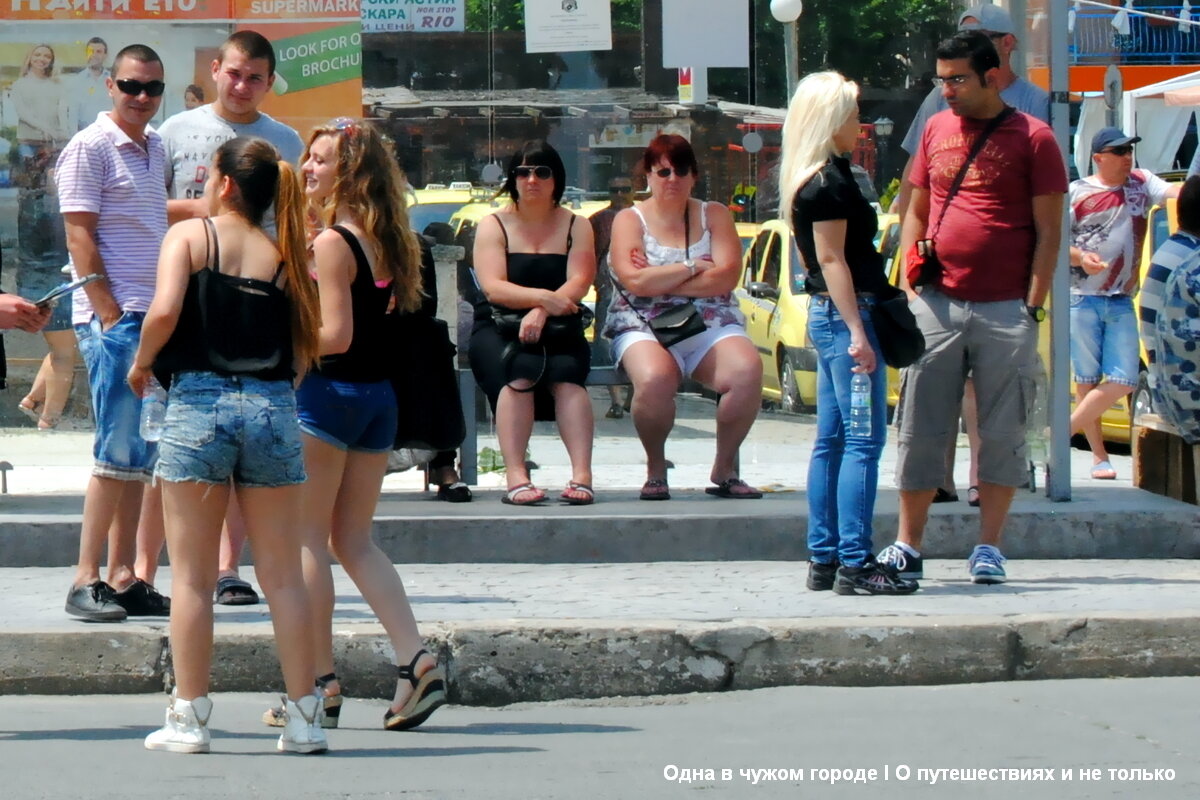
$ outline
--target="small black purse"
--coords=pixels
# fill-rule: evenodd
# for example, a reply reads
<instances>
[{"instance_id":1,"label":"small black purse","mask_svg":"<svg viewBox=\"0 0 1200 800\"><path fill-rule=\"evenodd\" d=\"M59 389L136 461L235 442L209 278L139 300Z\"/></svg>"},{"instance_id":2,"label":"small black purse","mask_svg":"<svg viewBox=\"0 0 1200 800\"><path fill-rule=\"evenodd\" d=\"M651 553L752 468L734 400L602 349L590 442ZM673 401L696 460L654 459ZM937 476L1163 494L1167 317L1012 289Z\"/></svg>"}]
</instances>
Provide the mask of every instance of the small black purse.
<instances>
[{"instance_id":1,"label":"small black purse","mask_svg":"<svg viewBox=\"0 0 1200 800\"><path fill-rule=\"evenodd\" d=\"M691 301L675 306L663 313L647 321L650 330L665 349L706 331L706 325L702 316Z\"/></svg>"},{"instance_id":2,"label":"small black purse","mask_svg":"<svg viewBox=\"0 0 1200 800\"><path fill-rule=\"evenodd\" d=\"M588 306L581 306L576 314L561 316L549 316L542 330L540 342L556 342L582 336L594 320L594 312ZM507 340L514 340L518 337L521 324L528 310L510 310L502 307L492 306L492 319L500 335Z\"/></svg>"}]
</instances>

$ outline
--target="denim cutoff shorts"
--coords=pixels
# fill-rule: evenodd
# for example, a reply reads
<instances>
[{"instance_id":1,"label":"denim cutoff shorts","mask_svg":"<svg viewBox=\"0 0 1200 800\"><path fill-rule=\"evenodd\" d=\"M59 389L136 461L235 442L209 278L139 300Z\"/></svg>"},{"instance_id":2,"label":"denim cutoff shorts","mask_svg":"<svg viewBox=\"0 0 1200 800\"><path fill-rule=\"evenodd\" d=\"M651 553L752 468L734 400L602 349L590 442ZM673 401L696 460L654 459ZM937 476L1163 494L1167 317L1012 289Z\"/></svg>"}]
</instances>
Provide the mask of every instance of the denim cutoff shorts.
<instances>
[{"instance_id":1,"label":"denim cutoff shorts","mask_svg":"<svg viewBox=\"0 0 1200 800\"><path fill-rule=\"evenodd\" d=\"M306 376L297 392L300 426L304 432L343 451L375 453L390 452L394 447L397 430L397 401L390 381L356 382L333 380L312 371Z\"/></svg>"},{"instance_id":2,"label":"denim cutoff shorts","mask_svg":"<svg viewBox=\"0 0 1200 800\"><path fill-rule=\"evenodd\" d=\"M1072 294L1070 307L1072 364L1076 383L1090 385L1100 383L1102 377L1111 383L1133 387L1137 385L1139 370L1139 344L1137 322L1132 298L1124 295L1108 296Z\"/></svg>"},{"instance_id":3,"label":"denim cutoff shorts","mask_svg":"<svg viewBox=\"0 0 1200 800\"><path fill-rule=\"evenodd\" d=\"M169 390L166 415L160 441L156 477L169 482L227 483L231 478L236 486L255 488L277 487L303 483L306 479L294 391L289 381L268 381L246 376L225 376L210 372L188 371L176 375Z\"/></svg>"}]
</instances>

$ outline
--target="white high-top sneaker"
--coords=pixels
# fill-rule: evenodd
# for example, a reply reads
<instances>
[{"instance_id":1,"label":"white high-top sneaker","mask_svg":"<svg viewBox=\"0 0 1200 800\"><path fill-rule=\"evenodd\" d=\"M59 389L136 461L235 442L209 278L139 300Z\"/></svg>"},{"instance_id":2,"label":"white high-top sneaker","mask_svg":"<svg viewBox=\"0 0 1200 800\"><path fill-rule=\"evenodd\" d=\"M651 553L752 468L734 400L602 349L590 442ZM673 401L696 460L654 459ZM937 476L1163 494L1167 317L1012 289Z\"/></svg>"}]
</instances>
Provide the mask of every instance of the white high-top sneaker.
<instances>
[{"instance_id":1,"label":"white high-top sneaker","mask_svg":"<svg viewBox=\"0 0 1200 800\"><path fill-rule=\"evenodd\" d=\"M286 712L286 723L276 746L279 751L310 754L323 753L328 749L327 739L322 728L323 707L321 697L313 694L305 696L294 702L285 697L282 698Z\"/></svg>"},{"instance_id":2,"label":"white high-top sneaker","mask_svg":"<svg viewBox=\"0 0 1200 800\"><path fill-rule=\"evenodd\" d=\"M163 727L147 736L144 743L147 749L184 753L208 753L210 749L210 735L207 724L212 712L213 704L206 695L188 701L179 699L173 694L166 713L165 723Z\"/></svg>"}]
</instances>

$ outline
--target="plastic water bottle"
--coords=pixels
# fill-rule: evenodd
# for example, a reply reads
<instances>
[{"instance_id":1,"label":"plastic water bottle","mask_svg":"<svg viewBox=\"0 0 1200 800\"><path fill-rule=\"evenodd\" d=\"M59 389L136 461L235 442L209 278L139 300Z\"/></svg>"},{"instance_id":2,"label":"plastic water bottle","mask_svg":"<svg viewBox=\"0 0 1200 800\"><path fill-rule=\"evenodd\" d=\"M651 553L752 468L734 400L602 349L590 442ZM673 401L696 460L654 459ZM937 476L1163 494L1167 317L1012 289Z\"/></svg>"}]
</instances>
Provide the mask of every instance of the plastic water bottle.
<instances>
[{"instance_id":1,"label":"plastic water bottle","mask_svg":"<svg viewBox=\"0 0 1200 800\"><path fill-rule=\"evenodd\" d=\"M859 372L852 375L850 401L850 418L847 432L849 436L862 437L870 437L872 433L871 382L870 376L865 373Z\"/></svg>"},{"instance_id":2,"label":"plastic water bottle","mask_svg":"<svg viewBox=\"0 0 1200 800\"><path fill-rule=\"evenodd\" d=\"M143 396L140 423L140 436L147 441L159 441L165 419L167 395L166 391L153 376L147 384L146 392Z\"/></svg>"}]
</instances>

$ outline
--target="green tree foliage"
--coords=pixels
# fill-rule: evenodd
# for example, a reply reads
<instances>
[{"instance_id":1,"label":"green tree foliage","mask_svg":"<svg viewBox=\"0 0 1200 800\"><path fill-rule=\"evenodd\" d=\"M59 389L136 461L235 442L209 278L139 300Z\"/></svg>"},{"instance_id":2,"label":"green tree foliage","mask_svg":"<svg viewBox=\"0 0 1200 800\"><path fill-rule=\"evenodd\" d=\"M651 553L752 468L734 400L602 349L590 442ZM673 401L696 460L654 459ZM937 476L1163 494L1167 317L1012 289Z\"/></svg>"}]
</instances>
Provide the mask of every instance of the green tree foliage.
<instances>
[{"instance_id":1,"label":"green tree foliage","mask_svg":"<svg viewBox=\"0 0 1200 800\"><path fill-rule=\"evenodd\" d=\"M525 3L518 0L466 0L466 11L465 22L467 32L488 32L489 26L496 31L524 31ZM630 30L637 30L641 28L641 0L612 0L611 5L612 26L615 31Z\"/></svg>"}]
</instances>

